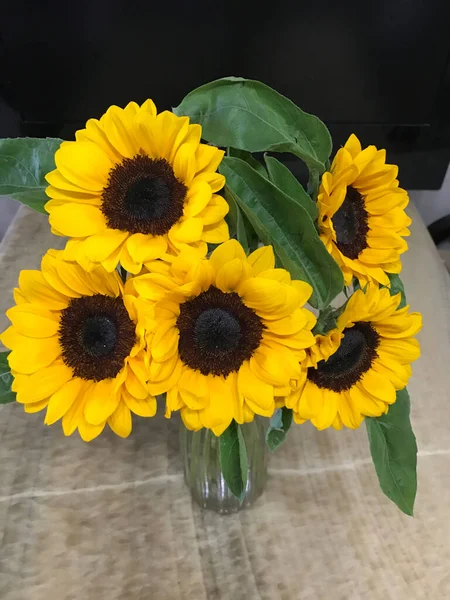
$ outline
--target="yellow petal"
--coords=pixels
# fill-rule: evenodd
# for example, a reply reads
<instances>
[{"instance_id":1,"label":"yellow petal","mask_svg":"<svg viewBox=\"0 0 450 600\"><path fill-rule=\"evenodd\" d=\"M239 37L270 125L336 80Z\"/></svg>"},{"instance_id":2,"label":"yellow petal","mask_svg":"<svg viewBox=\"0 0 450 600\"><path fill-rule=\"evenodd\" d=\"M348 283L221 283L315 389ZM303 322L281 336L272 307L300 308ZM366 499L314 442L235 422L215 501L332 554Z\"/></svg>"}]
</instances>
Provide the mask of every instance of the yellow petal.
<instances>
[{"instance_id":1,"label":"yellow petal","mask_svg":"<svg viewBox=\"0 0 450 600\"><path fill-rule=\"evenodd\" d=\"M107 155L95 144L88 142L73 142L61 145L55 154L55 160L56 166L64 178L83 189L87 190L100 192L105 187L110 169L113 167L113 163L109 160Z\"/></svg>"},{"instance_id":2,"label":"yellow petal","mask_svg":"<svg viewBox=\"0 0 450 600\"><path fill-rule=\"evenodd\" d=\"M299 299L300 295L294 287L282 284L276 281L260 277L256 277L243 282L240 287L240 294L247 306L253 309L264 318L282 318L293 312L299 305Z\"/></svg>"},{"instance_id":3,"label":"yellow petal","mask_svg":"<svg viewBox=\"0 0 450 600\"><path fill-rule=\"evenodd\" d=\"M55 260L54 265L58 277L70 288L76 293L71 295L80 295L84 296L93 294L94 290L90 284L90 279L82 268L76 264L70 264L62 260Z\"/></svg>"},{"instance_id":4,"label":"yellow petal","mask_svg":"<svg viewBox=\"0 0 450 600\"><path fill-rule=\"evenodd\" d=\"M21 292L29 302L46 307L50 310L60 310L67 307L69 299L52 288L48 283L40 271L28 270L21 270L19 277L19 284Z\"/></svg>"},{"instance_id":5,"label":"yellow petal","mask_svg":"<svg viewBox=\"0 0 450 600\"><path fill-rule=\"evenodd\" d=\"M48 403L48 399L45 399L38 402L33 403L29 403L25 405L24 406L24 411L27 413L36 413L42 410L47 407Z\"/></svg>"},{"instance_id":6,"label":"yellow petal","mask_svg":"<svg viewBox=\"0 0 450 600\"><path fill-rule=\"evenodd\" d=\"M82 417L78 420L78 429L81 439L85 442L90 442L101 434L106 424L106 422L97 425L93 425L89 423Z\"/></svg>"},{"instance_id":7,"label":"yellow petal","mask_svg":"<svg viewBox=\"0 0 450 600\"><path fill-rule=\"evenodd\" d=\"M147 395L146 399L139 399L134 397L127 392L127 390L122 388L122 397L130 411L139 416L144 417L153 417L156 413L157 409L157 405L156 398L150 395Z\"/></svg>"},{"instance_id":8,"label":"yellow petal","mask_svg":"<svg viewBox=\"0 0 450 600\"><path fill-rule=\"evenodd\" d=\"M42 259L41 266L42 273L45 279L52 288L69 298L79 297L79 294L69 287L65 281L60 277L57 268L57 264L61 260L53 256L48 252Z\"/></svg>"},{"instance_id":9,"label":"yellow petal","mask_svg":"<svg viewBox=\"0 0 450 600\"><path fill-rule=\"evenodd\" d=\"M128 364L131 369L139 380L141 382L145 384L149 377L148 366L146 365L146 361L144 357L144 353L141 353L138 357L128 358Z\"/></svg>"},{"instance_id":10,"label":"yellow petal","mask_svg":"<svg viewBox=\"0 0 450 600\"><path fill-rule=\"evenodd\" d=\"M72 237L86 237L103 231L107 228L107 224L104 215L98 207L89 205L85 205L74 203L67 203L67 204L56 208L52 210L49 218L50 225L64 235Z\"/></svg>"},{"instance_id":11,"label":"yellow petal","mask_svg":"<svg viewBox=\"0 0 450 600\"><path fill-rule=\"evenodd\" d=\"M272 246L264 246L259 248L250 254L248 258L248 263L251 265L254 276L259 275L259 274L264 271L275 268L275 258Z\"/></svg>"},{"instance_id":12,"label":"yellow petal","mask_svg":"<svg viewBox=\"0 0 450 600\"><path fill-rule=\"evenodd\" d=\"M17 395L17 401L24 404L32 402L36 402L47 398L59 389L68 381L72 378L72 369L63 364L57 364L41 369L28 377L16 387Z\"/></svg>"},{"instance_id":13,"label":"yellow petal","mask_svg":"<svg viewBox=\"0 0 450 600\"><path fill-rule=\"evenodd\" d=\"M198 216L202 221L205 226L216 224L222 221L224 217L228 214L229 210L229 205L223 197L217 195L213 195L211 200L208 204L198 215Z\"/></svg>"},{"instance_id":14,"label":"yellow petal","mask_svg":"<svg viewBox=\"0 0 450 600\"><path fill-rule=\"evenodd\" d=\"M20 334L31 337L40 338L50 337L56 334L59 328L59 319L57 314L51 312L40 305L28 304L21 304L13 307L6 312L6 316L9 318Z\"/></svg>"},{"instance_id":15,"label":"yellow petal","mask_svg":"<svg viewBox=\"0 0 450 600\"><path fill-rule=\"evenodd\" d=\"M209 377L208 382L210 394L210 400L208 406L199 412L202 425L210 429L223 426L227 427L231 422L233 418L233 413L234 403L231 397L233 392L232 385L233 381L222 377Z\"/></svg>"},{"instance_id":16,"label":"yellow petal","mask_svg":"<svg viewBox=\"0 0 450 600\"><path fill-rule=\"evenodd\" d=\"M184 215L187 217L196 217L208 204L212 197L211 187L205 182L199 181L201 182L193 183L186 196L186 203L184 209Z\"/></svg>"},{"instance_id":17,"label":"yellow petal","mask_svg":"<svg viewBox=\"0 0 450 600\"><path fill-rule=\"evenodd\" d=\"M84 411L85 399L90 393L94 385L94 382L83 382L82 387L78 395L62 418L62 425L64 434L67 436L71 435L77 428L81 420L84 420L83 411Z\"/></svg>"},{"instance_id":18,"label":"yellow petal","mask_svg":"<svg viewBox=\"0 0 450 600\"><path fill-rule=\"evenodd\" d=\"M192 410L187 407L181 408L181 416L184 424L187 429L192 431L196 431L200 430L203 426L200 420L199 412L195 410Z\"/></svg>"},{"instance_id":19,"label":"yellow petal","mask_svg":"<svg viewBox=\"0 0 450 600\"><path fill-rule=\"evenodd\" d=\"M135 275L140 273L142 267L142 263L134 261L129 252L126 244L124 244L121 249L120 254L120 262L124 269L129 272Z\"/></svg>"},{"instance_id":20,"label":"yellow petal","mask_svg":"<svg viewBox=\"0 0 450 600\"><path fill-rule=\"evenodd\" d=\"M173 164L173 169L177 179L189 186L195 174L196 166L195 153L196 149L195 144L183 143L177 152Z\"/></svg>"},{"instance_id":21,"label":"yellow petal","mask_svg":"<svg viewBox=\"0 0 450 600\"><path fill-rule=\"evenodd\" d=\"M75 401L83 386L83 382L80 378L76 377L66 382L60 389L51 395L47 409L45 420L45 424L51 425L64 416L64 415L70 408Z\"/></svg>"},{"instance_id":22,"label":"yellow petal","mask_svg":"<svg viewBox=\"0 0 450 600\"><path fill-rule=\"evenodd\" d=\"M394 402L396 398L396 391L391 381L385 376L381 375L372 369L371 369L365 373L361 380L361 386L370 394L376 398L390 404Z\"/></svg>"},{"instance_id":23,"label":"yellow petal","mask_svg":"<svg viewBox=\"0 0 450 600\"><path fill-rule=\"evenodd\" d=\"M289 380L300 376L300 368L294 354L287 348L271 341L269 342L264 342L254 353L250 361L250 368L254 374L267 383L278 386L284 386L289 384Z\"/></svg>"},{"instance_id":24,"label":"yellow petal","mask_svg":"<svg viewBox=\"0 0 450 600\"><path fill-rule=\"evenodd\" d=\"M176 385L180 377L183 370L183 365L178 357L178 353L176 353L175 356L177 360L173 369L171 373L166 379L162 380L150 380L147 385L150 394L155 395L159 395L169 391Z\"/></svg>"},{"instance_id":25,"label":"yellow petal","mask_svg":"<svg viewBox=\"0 0 450 600\"><path fill-rule=\"evenodd\" d=\"M420 355L420 343L415 339L388 339L386 338L381 340L380 346L377 351L380 357L386 355L392 359L397 361L401 364L409 363L418 359ZM7 344L3 340L3 343Z\"/></svg>"},{"instance_id":26,"label":"yellow petal","mask_svg":"<svg viewBox=\"0 0 450 600\"><path fill-rule=\"evenodd\" d=\"M120 437L125 438L129 436L131 432L132 428L132 421L130 409L127 406L124 401L121 401L112 415L108 419L108 423L111 429Z\"/></svg>"},{"instance_id":27,"label":"yellow petal","mask_svg":"<svg viewBox=\"0 0 450 600\"><path fill-rule=\"evenodd\" d=\"M292 314L280 319L269 320L264 323L267 329L274 334L281 336L286 336L298 333L308 325L308 317L304 309L297 309Z\"/></svg>"},{"instance_id":28,"label":"yellow petal","mask_svg":"<svg viewBox=\"0 0 450 600\"><path fill-rule=\"evenodd\" d=\"M174 320L161 323L158 327L153 338L151 350L153 358L159 362L163 362L177 352L178 348L179 332Z\"/></svg>"},{"instance_id":29,"label":"yellow petal","mask_svg":"<svg viewBox=\"0 0 450 600\"><path fill-rule=\"evenodd\" d=\"M141 400L145 400L148 395L147 386L141 381L140 381L133 371L133 370L129 368L125 380L125 386L128 392L134 397Z\"/></svg>"},{"instance_id":30,"label":"yellow petal","mask_svg":"<svg viewBox=\"0 0 450 600\"><path fill-rule=\"evenodd\" d=\"M118 151L113 146L110 142L100 122L96 119L88 119L85 129L77 131L75 135L76 141L83 142L92 142L101 148L113 163L119 162L123 159Z\"/></svg>"},{"instance_id":31,"label":"yellow petal","mask_svg":"<svg viewBox=\"0 0 450 600\"><path fill-rule=\"evenodd\" d=\"M21 304L26 303L27 301L25 297L22 293L19 288L14 288L13 293L14 302L18 305Z\"/></svg>"},{"instance_id":32,"label":"yellow petal","mask_svg":"<svg viewBox=\"0 0 450 600\"><path fill-rule=\"evenodd\" d=\"M251 268L246 261L236 258L222 266L217 273L216 278L216 286L224 292L232 292L237 290L240 284L251 276Z\"/></svg>"},{"instance_id":33,"label":"yellow petal","mask_svg":"<svg viewBox=\"0 0 450 600\"><path fill-rule=\"evenodd\" d=\"M218 246L212 253L209 260L216 272L224 265L234 259L246 260L246 255L244 250L240 243L236 239L231 239Z\"/></svg>"},{"instance_id":34,"label":"yellow petal","mask_svg":"<svg viewBox=\"0 0 450 600\"><path fill-rule=\"evenodd\" d=\"M111 378L96 382L85 399L84 418L90 423L94 425L98 425L102 423L115 411L120 399L120 396L115 389L115 379Z\"/></svg>"},{"instance_id":35,"label":"yellow petal","mask_svg":"<svg viewBox=\"0 0 450 600\"><path fill-rule=\"evenodd\" d=\"M344 147L348 150L353 158L357 156L361 151L362 150L361 145L356 135L352 133L349 137Z\"/></svg>"},{"instance_id":36,"label":"yellow petal","mask_svg":"<svg viewBox=\"0 0 450 600\"><path fill-rule=\"evenodd\" d=\"M106 260L112 253L118 249L128 236L128 232L121 231L116 229L109 229L92 235L83 243L83 249L85 254L92 262L101 262Z\"/></svg>"},{"instance_id":37,"label":"yellow petal","mask_svg":"<svg viewBox=\"0 0 450 600\"><path fill-rule=\"evenodd\" d=\"M416 334L422 328L422 315L416 312L403 316L399 314L395 314L385 320L377 322L376 327L377 332L383 336L391 339L406 338Z\"/></svg>"},{"instance_id":38,"label":"yellow petal","mask_svg":"<svg viewBox=\"0 0 450 600\"><path fill-rule=\"evenodd\" d=\"M260 379L250 369L248 360L243 362L238 373L238 388L240 393L242 393L249 407L257 414L268 417L271 417L274 411L274 402L273 387Z\"/></svg>"},{"instance_id":39,"label":"yellow petal","mask_svg":"<svg viewBox=\"0 0 450 600\"><path fill-rule=\"evenodd\" d=\"M213 171L212 172L216 171L218 167L224 156L225 152L213 146L208 145L204 144L200 144L196 150L196 154L197 172Z\"/></svg>"},{"instance_id":40,"label":"yellow petal","mask_svg":"<svg viewBox=\"0 0 450 600\"><path fill-rule=\"evenodd\" d=\"M100 195L98 191L91 191L77 185L65 178L59 170L55 169L44 176L46 180L53 188L57 189L58 193L62 191L63 195L70 195L74 194L75 198L80 196L84 198L90 197L99 199Z\"/></svg>"},{"instance_id":41,"label":"yellow petal","mask_svg":"<svg viewBox=\"0 0 450 600\"><path fill-rule=\"evenodd\" d=\"M208 378L200 373L200 372L185 368L178 382L179 394L186 405L191 409L196 410L204 408L209 404L209 393Z\"/></svg>"},{"instance_id":42,"label":"yellow petal","mask_svg":"<svg viewBox=\"0 0 450 600\"><path fill-rule=\"evenodd\" d=\"M218 244L227 241L229 238L229 229L227 223L223 220L212 225L203 227L203 230L201 238L203 241L212 244Z\"/></svg>"},{"instance_id":43,"label":"yellow petal","mask_svg":"<svg viewBox=\"0 0 450 600\"><path fill-rule=\"evenodd\" d=\"M167 243L163 236L153 236L141 234L133 234L127 241L127 248L132 260L136 263L142 263L154 260L154 259L161 258L165 253L167 249Z\"/></svg>"},{"instance_id":44,"label":"yellow petal","mask_svg":"<svg viewBox=\"0 0 450 600\"><path fill-rule=\"evenodd\" d=\"M152 359L150 362L148 374L151 382L163 381L169 378L172 374L176 366L179 359L177 354L173 354L170 358L162 362L158 362Z\"/></svg>"},{"instance_id":45,"label":"yellow petal","mask_svg":"<svg viewBox=\"0 0 450 600\"><path fill-rule=\"evenodd\" d=\"M203 182L207 183L210 187L213 193L217 192L223 188L225 184L225 177L219 173L213 172L203 172L196 175L192 183L192 185L199 182Z\"/></svg>"},{"instance_id":46,"label":"yellow petal","mask_svg":"<svg viewBox=\"0 0 450 600\"><path fill-rule=\"evenodd\" d=\"M169 238L175 242L182 243L191 243L197 241L202 237L203 225L202 219L196 217L192 217L181 221L172 227L169 233Z\"/></svg>"},{"instance_id":47,"label":"yellow petal","mask_svg":"<svg viewBox=\"0 0 450 600\"><path fill-rule=\"evenodd\" d=\"M331 426L336 417L338 408L338 400L339 396L334 391L317 388L316 392L322 395L321 410L313 417L311 419L312 424L319 430L325 429Z\"/></svg>"},{"instance_id":48,"label":"yellow petal","mask_svg":"<svg viewBox=\"0 0 450 600\"><path fill-rule=\"evenodd\" d=\"M57 358L61 355L61 347L57 336L46 338L37 339L33 338L29 338L21 336L21 342L13 349L8 358L9 366L14 370L20 373L27 374L31 374L51 364Z\"/></svg>"},{"instance_id":49,"label":"yellow petal","mask_svg":"<svg viewBox=\"0 0 450 600\"><path fill-rule=\"evenodd\" d=\"M132 158L139 150L132 136L133 123L132 116L132 111L127 111L113 105L107 111L101 120L105 132L110 143L123 157Z\"/></svg>"},{"instance_id":50,"label":"yellow petal","mask_svg":"<svg viewBox=\"0 0 450 600\"><path fill-rule=\"evenodd\" d=\"M155 301L159 301L164 299L170 291L176 289L176 283L169 277L159 273L151 273L136 277L133 279L135 290L136 288L137 293L150 300Z\"/></svg>"},{"instance_id":51,"label":"yellow petal","mask_svg":"<svg viewBox=\"0 0 450 600\"><path fill-rule=\"evenodd\" d=\"M410 364L402 365L394 361L387 362L383 360L384 356L380 356L380 359L373 362L372 367L376 372L383 376L388 378L393 384L397 391L406 387L413 371Z\"/></svg>"},{"instance_id":52,"label":"yellow petal","mask_svg":"<svg viewBox=\"0 0 450 600\"><path fill-rule=\"evenodd\" d=\"M363 415L356 408L351 400L350 395L346 392L340 392L338 401L339 405L338 409L339 411L339 416L344 426L353 429L357 429L363 421Z\"/></svg>"},{"instance_id":53,"label":"yellow petal","mask_svg":"<svg viewBox=\"0 0 450 600\"><path fill-rule=\"evenodd\" d=\"M348 391L354 405L364 416L375 417L382 415L386 409L386 403L372 396L364 387L364 386L357 383Z\"/></svg>"}]
</instances>

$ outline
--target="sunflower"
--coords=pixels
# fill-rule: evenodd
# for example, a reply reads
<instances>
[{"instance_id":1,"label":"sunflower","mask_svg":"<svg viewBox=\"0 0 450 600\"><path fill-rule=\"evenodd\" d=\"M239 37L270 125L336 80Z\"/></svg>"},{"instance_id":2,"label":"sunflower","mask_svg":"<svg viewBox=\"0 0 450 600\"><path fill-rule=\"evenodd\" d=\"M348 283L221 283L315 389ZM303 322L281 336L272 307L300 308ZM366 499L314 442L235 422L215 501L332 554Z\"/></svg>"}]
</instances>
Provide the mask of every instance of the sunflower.
<instances>
[{"instance_id":1,"label":"sunflower","mask_svg":"<svg viewBox=\"0 0 450 600\"><path fill-rule=\"evenodd\" d=\"M234 418L238 423L252 421L255 414L270 417L275 409L275 396L283 397L291 391L290 383L300 376L299 362L305 358L305 349L315 342L311 332L316 320L312 313L302 307L312 293L311 285L300 281L291 281L288 271L276 268L272 247L261 247L247 257L241 245L236 240L229 240L214 250L209 260L200 258L198 254L186 250L173 260L164 274L163 269L133 278L133 284L138 294L152 301L154 308L154 327L148 338L150 357L149 391L153 395L167 392L166 416L170 417L172 411L180 410L187 429L196 430L206 427L219 436Z\"/></svg>"},{"instance_id":2,"label":"sunflower","mask_svg":"<svg viewBox=\"0 0 450 600\"><path fill-rule=\"evenodd\" d=\"M338 430L344 425L352 429L358 428L365 416L374 417L384 414L396 399L396 391L405 388L411 375L410 363L420 356L419 342L412 337L421 329L422 319L420 313L408 313L409 306L399 309L400 295L391 296L388 289L373 284L368 284L365 293L360 289L352 295L337 322L337 327L324 336L317 336L315 346L311 348L303 364L302 376L298 381L298 387L286 400L286 406L293 409L295 422L301 423L309 419L319 430L332 426Z\"/></svg>"},{"instance_id":3,"label":"sunflower","mask_svg":"<svg viewBox=\"0 0 450 600\"><path fill-rule=\"evenodd\" d=\"M178 117L166 110L158 115L153 101L147 100L141 107L132 101L123 109L112 105L99 120L91 119L86 123L86 128L76 133L76 141L62 143L55 155L56 169L47 175L47 195L52 199L45 205L54 234L71 237L66 247L65 259L76 261L88 271L100 263L111 273L119 262L130 273L139 273L143 264L170 253L175 254L186 245L204 250L207 243L221 243L230 237L224 218L228 211L228 205L224 199L215 193L223 187L226 179L215 171L225 154L222 150L200 143L201 126L189 123L189 117Z\"/></svg>"},{"instance_id":4,"label":"sunflower","mask_svg":"<svg viewBox=\"0 0 450 600\"><path fill-rule=\"evenodd\" d=\"M107 423L118 436L127 437L132 429L131 413L146 417L152 417L156 411L156 399L147 393L148 363L145 347L145 322L149 307L145 301L134 296L130 279L124 287L116 272L109 274L101 266L87 273L79 265L62 260L59 252L50 250L43 258L40 270L21 271L19 278L19 286L14 293L16 305L6 312L12 324L0 337L3 344L12 351L7 358L14 378L13 389L27 413L34 413L46 409L45 424L50 425L62 418L62 425L65 435L71 435L77 428L83 440L90 441L101 433Z\"/></svg>"},{"instance_id":5,"label":"sunflower","mask_svg":"<svg viewBox=\"0 0 450 600\"><path fill-rule=\"evenodd\" d=\"M363 150L359 141L353 133L343 148L338 151L332 163L331 170L323 175L318 195L319 223L321 238L330 253L342 269L346 286L350 284L354 275L362 285L372 280L383 285L389 285L389 279L386 273L399 273L401 269L400 254L407 250L407 245L403 237L409 235L408 226L412 223L404 210L409 201L407 192L399 187L399 183L397 179L398 167L386 163L386 152L371 145Z\"/></svg>"}]
</instances>

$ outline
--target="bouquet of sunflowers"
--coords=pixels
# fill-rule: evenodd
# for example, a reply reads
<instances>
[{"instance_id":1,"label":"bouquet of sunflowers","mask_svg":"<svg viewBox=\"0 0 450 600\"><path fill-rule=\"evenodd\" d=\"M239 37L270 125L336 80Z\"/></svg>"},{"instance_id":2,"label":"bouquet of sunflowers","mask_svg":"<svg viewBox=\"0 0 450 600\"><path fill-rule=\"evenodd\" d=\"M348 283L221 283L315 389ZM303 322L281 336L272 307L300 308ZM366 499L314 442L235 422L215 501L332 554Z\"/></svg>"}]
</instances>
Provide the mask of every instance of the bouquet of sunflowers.
<instances>
[{"instance_id":1,"label":"bouquet of sunflowers","mask_svg":"<svg viewBox=\"0 0 450 600\"><path fill-rule=\"evenodd\" d=\"M65 436L77 431L85 442L98 437L107 426L122 438L131 435L133 417L151 418L161 409L169 419L178 411L187 431L210 430L219 440L224 478L234 496L245 496L247 472L246 445L240 429L257 418L267 417L266 442L272 451L283 441L293 420L297 425L309 421L317 428L358 428L365 420L373 460L382 489L405 513L412 514L416 488L416 444L409 420L409 399L406 387L420 350L415 335L421 327L421 315L409 311L399 275L410 220L406 213L408 193L399 187L397 167L387 164L385 151L369 146L363 149L354 134L328 163L333 144L324 123L262 83L234 77L211 82L188 94L177 108L159 113L152 101L110 107L100 119L90 119L72 142L58 139L7 139L0 141L0 191L47 215L53 234L69 238L63 250L49 250L42 259L41 270L22 270L14 295L15 305L6 312L11 324L0 338L9 351L1 355L0 403L18 401L27 413L44 412L47 426L61 421ZM310 175L306 190L274 153L290 153L305 163Z\"/></svg>"}]
</instances>

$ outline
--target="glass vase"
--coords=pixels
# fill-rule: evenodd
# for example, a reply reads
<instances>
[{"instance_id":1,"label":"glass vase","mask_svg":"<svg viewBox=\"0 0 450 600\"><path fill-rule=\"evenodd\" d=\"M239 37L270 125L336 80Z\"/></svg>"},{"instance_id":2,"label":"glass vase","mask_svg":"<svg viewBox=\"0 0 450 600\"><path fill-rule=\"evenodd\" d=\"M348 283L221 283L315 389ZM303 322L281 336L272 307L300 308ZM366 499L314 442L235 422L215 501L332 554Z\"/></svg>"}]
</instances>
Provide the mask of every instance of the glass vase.
<instances>
[{"instance_id":1,"label":"glass vase","mask_svg":"<svg viewBox=\"0 0 450 600\"><path fill-rule=\"evenodd\" d=\"M180 447L184 468L184 476L192 497L202 508L215 511L221 514L234 513L244 508L251 506L264 491L267 479L267 463L268 455L265 440L266 427L264 421L258 417L253 422L240 425L246 447L248 464L248 471L244 497L242 502L234 496L225 481L221 470L219 450L219 438L215 436L213 432L207 429L202 429L196 432L187 430L181 422L180 426Z\"/></svg>"}]
</instances>

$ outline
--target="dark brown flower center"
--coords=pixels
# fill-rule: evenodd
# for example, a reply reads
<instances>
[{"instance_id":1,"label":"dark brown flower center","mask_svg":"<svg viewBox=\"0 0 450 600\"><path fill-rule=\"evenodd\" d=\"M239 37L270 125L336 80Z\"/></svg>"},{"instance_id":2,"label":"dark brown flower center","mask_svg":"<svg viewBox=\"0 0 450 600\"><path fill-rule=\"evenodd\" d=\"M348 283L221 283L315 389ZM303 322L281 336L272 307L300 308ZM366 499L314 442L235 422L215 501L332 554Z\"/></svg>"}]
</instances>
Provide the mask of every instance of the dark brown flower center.
<instances>
[{"instance_id":1,"label":"dark brown flower center","mask_svg":"<svg viewBox=\"0 0 450 600\"><path fill-rule=\"evenodd\" d=\"M349 389L360 380L363 374L368 371L377 355L377 350L379 343L379 335L369 322L358 322L352 327L343 330L344 336L338 349L327 361L323 360L318 363L317 368L312 367L308 368L308 378L319 387L339 392Z\"/></svg>"},{"instance_id":2,"label":"dark brown flower center","mask_svg":"<svg viewBox=\"0 0 450 600\"><path fill-rule=\"evenodd\" d=\"M155 235L164 235L181 218L187 190L186 186L176 178L172 166L164 159L153 159L144 154L139 154L131 159L125 159L110 171L107 186L103 189L102 200L102 211L106 218L109 227L132 233L139 233Z\"/></svg>"},{"instance_id":3,"label":"dark brown flower center","mask_svg":"<svg viewBox=\"0 0 450 600\"><path fill-rule=\"evenodd\" d=\"M199 371L205 375L221 375L226 376L233 372L238 370L244 361L249 359L260 344L264 326L256 313L244 304L237 293L224 293L213 285L207 290L196 297L181 304L177 325L180 333L179 346L179 354L182 361L191 368Z\"/></svg>"},{"instance_id":4,"label":"dark brown flower center","mask_svg":"<svg viewBox=\"0 0 450 600\"><path fill-rule=\"evenodd\" d=\"M339 250L347 257L351 259L356 259L362 251L367 247L368 219L368 214L365 208L364 199L358 190L349 185L344 201L332 218L337 240L336 244Z\"/></svg>"},{"instance_id":5,"label":"dark brown flower center","mask_svg":"<svg viewBox=\"0 0 450 600\"><path fill-rule=\"evenodd\" d=\"M99 294L95 295L72 299L67 308L62 311L60 320L59 339L65 364L72 368L75 376L87 380L100 381L107 378L113 378L119 373L136 340L135 325L130 318L121 298L114 298Z\"/></svg>"}]
</instances>

